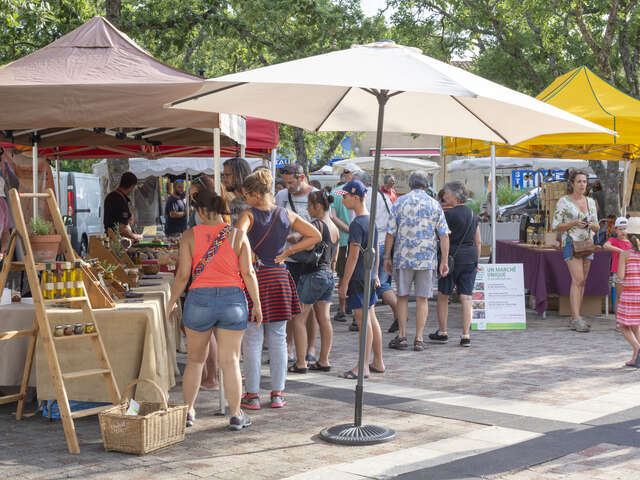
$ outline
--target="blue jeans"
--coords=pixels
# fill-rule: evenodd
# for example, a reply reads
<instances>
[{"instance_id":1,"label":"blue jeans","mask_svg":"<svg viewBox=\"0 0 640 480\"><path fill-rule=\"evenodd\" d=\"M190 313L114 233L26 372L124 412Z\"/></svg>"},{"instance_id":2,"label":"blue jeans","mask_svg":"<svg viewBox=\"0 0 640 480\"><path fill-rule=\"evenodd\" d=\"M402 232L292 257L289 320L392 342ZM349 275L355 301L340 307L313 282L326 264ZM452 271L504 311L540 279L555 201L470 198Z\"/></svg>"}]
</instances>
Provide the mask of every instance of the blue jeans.
<instances>
[{"instance_id":1,"label":"blue jeans","mask_svg":"<svg viewBox=\"0 0 640 480\"><path fill-rule=\"evenodd\" d=\"M271 391L284 391L286 378L287 364L286 321L264 322L259 328L255 328L255 323L250 323L244 334L243 342L245 382L246 392L256 394L260 391L262 348L265 335L270 359Z\"/></svg>"}]
</instances>

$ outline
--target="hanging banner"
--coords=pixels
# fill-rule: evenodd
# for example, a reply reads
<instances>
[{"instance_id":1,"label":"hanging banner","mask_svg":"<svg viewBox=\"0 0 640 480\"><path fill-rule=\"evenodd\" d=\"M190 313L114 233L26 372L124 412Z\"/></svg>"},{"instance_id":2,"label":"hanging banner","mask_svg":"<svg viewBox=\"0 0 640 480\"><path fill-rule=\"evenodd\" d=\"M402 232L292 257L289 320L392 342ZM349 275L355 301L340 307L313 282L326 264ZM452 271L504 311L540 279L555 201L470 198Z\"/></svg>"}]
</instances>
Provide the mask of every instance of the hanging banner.
<instances>
[{"instance_id":1,"label":"hanging banner","mask_svg":"<svg viewBox=\"0 0 640 480\"><path fill-rule=\"evenodd\" d=\"M476 330L501 330L526 329L526 320L523 269L523 264L480 264L472 295L472 320L471 329Z\"/></svg>"},{"instance_id":2,"label":"hanging banner","mask_svg":"<svg viewBox=\"0 0 640 480\"><path fill-rule=\"evenodd\" d=\"M561 181L566 170L560 169L548 169L550 170L542 169L535 170L527 169L513 169L511 175L511 184L513 188L522 189L527 189L539 186L542 182Z\"/></svg>"}]
</instances>

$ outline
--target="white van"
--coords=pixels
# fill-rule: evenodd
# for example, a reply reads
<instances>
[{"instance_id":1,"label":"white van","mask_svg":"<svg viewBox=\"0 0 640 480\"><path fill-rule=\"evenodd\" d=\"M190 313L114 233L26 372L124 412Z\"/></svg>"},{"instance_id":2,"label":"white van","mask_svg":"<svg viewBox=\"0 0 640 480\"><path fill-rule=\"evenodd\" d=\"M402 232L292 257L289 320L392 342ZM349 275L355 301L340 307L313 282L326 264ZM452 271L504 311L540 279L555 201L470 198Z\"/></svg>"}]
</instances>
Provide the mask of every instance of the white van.
<instances>
[{"instance_id":1,"label":"white van","mask_svg":"<svg viewBox=\"0 0 640 480\"><path fill-rule=\"evenodd\" d=\"M62 196L58 191L57 176L54 170L53 175L56 195L59 200L60 211L64 218L73 249L84 258L88 251L88 236L104 233L103 220L103 197L100 177L96 175L76 172L60 172L60 187L62 191Z\"/></svg>"}]
</instances>

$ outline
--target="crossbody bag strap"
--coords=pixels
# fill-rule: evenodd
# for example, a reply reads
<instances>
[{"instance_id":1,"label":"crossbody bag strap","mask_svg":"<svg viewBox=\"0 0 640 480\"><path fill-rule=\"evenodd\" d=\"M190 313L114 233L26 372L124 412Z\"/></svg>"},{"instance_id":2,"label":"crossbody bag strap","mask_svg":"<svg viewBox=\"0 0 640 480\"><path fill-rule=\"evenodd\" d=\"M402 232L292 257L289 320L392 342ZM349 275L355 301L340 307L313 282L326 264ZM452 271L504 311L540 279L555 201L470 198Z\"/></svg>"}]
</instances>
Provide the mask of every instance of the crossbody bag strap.
<instances>
[{"instance_id":1,"label":"crossbody bag strap","mask_svg":"<svg viewBox=\"0 0 640 480\"><path fill-rule=\"evenodd\" d=\"M267 236L270 232L275 222L276 217L279 213L280 207L276 207L273 212L271 221L269 225L262 238L258 241L256 245L252 247L254 251L261 245Z\"/></svg>"},{"instance_id":2,"label":"crossbody bag strap","mask_svg":"<svg viewBox=\"0 0 640 480\"><path fill-rule=\"evenodd\" d=\"M218 250L227 238L228 234L232 231L232 226L227 225L221 229L221 230L214 239L205 253L194 269L192 277L192 282L203 272L206 266L216 254Z\"/></svg>"},{"instance_id":3,"label":"crossbody bag strap","mask_svg":"<svg viewBox=\"0 0 640 480\"><path fill-rule=\"evenodd\" d=\"M292 196L290 192L286 192L288 193L288 199L291 209L294 213L297 213L293 200Z\"/></svg>"},{"instance_id":4,"label":"crossbody bag strap","mask_svg":"<svg viewBox=\"0 0 640 480\"><path fill-rule=\"evenodd\" d=\"M382 195L385 206L388 214L390 214L390 209L388 205L387 199L385 193L381 190L380 189L380 194Z\"/></svg>"},{"instance_id":5,"label":"crossbody bag strap","mask_svg":"<svg viewBox=\"0 0 640 480\"><path fill-rule=\"evenodd\" d=\"M456 248L456 251L451 255L455 258L460 247L466 238L473 224L474 219L475 215L473 211L471 211L471 218L465 231L465 232Z\"/></svg>"}]
</instances>

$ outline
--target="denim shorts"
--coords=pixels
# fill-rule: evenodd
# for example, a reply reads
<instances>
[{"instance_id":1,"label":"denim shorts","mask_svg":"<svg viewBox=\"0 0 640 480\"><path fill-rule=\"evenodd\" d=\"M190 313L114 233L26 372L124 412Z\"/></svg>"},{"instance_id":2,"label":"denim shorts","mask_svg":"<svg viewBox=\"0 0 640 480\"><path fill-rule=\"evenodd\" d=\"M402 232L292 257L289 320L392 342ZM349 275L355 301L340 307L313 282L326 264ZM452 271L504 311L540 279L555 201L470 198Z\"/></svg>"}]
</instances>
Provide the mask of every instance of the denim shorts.
<instances>
[{"instance_id":1,"label":"denim shorts","mask_svg":"<svg viewBox=\"0 0 640 480\"><path fill-rule=\"evenodd\" d=\"M449 273L446 277L442 277L438 279L438 292L444 295L450 296L452 293L455 285L459 295L472 295L474 285L477 272L477 264L461 264L455 263L453 271Z\"/></svg>"},{"instance_id":2,"label":"denim shorts","mask_svg":"<svg viewBox=\"0 0 640 480\"><path fill-rule=\"evenodd\" d=\"M383 293L391 289L391 277L384 269L384 259L383 261L384 253L384 245L379 245L379 266L378 275L380 286L376 288L376 293L378 297L382 297Z\"/></svg>"},{"instance_id":3,"label":"denim shorts","mask_svg":"<svg viewBox=\"0 0 640 480\"><path fill-rule=\"evenodd\" d=\"M183 316L184 327L197 331L204 332L214 327L229 330L246 330L248 323L248 311L247 300L243 289L236 287L207 287L203 288L196 288L189 291L185 304Z\"/></svg>"},{"instance_id":4,"label":"denim shorts","mask_svg":"<svg viewBox=\"0 0 640 480\"><path fill-rule=\"evenodd\" d=\"M302 275L297 285L297 291L299 300L301 304L312 305L319 301L331 302L334 286L334 279L333 272L328 270L319 270L312 273Z\"/></svg>"},{"instance_id":5,"label":"denim shorts","mask_svg":"<svg viewBox=\"0 0 640 480\"><path fill-rule=\"evenodd\" d=\"M346 300L346 304L347 308L353 310L362 309L364 304L364 297L363 293L353 293L348 296ZM369 307L374 306L377 302L378 299L376 294L375 287L371 291L369 302Z\"/></svg>"},{"instance_id":6,"label":"denim shorts","mask_svg":"<svg viewBox=\"0 0 640 480\"><path fill-rule=\"evenodd\" d=\"M573 243L571 237L567 234L565 242L562 248L562 255L564 260L567 261L573 258ZM591 254L581 258L585 259L594 261L594 254Z\"/></svg>"}]
</instances>

